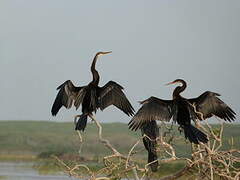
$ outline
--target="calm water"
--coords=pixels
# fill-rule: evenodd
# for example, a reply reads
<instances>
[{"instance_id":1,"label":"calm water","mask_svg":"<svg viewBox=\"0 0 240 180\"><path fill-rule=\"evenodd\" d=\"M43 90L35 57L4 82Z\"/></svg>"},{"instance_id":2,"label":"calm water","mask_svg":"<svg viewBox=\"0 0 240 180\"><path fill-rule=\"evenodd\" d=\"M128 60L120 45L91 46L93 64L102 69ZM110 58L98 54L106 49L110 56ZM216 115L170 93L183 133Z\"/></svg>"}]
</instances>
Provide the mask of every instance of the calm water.
<instances>
[{"instance_id":1,"label":"calm water","mask_svg":"<svg viewBox=\"0 0 240 180\"><path fill-rule=\"evenodd\" d=\"M42 175L38 173L38 171L32 168L33 164L34 163L26 163L4 162L0 162L0 179L7 180L77 180L74 178L68 177L68 176L63 174L61 175Z\"/></svg>"}]
</instances>

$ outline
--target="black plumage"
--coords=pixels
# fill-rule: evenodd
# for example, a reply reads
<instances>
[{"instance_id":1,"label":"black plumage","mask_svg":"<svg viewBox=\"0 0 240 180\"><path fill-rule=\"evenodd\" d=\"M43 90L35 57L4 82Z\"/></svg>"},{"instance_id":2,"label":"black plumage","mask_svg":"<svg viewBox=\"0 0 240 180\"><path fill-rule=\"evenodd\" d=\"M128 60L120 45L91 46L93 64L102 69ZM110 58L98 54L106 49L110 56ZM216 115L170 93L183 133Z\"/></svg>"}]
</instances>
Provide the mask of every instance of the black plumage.
<instances>
[{"instance_id":1,"label":"black plumage","mask_svg":"<svg viewBox=\"0 0 240 180\"><path fill-rule=\"evenodd\" d=\"M227 105L223 101L218 98L219 94L212 92L208 91L196 98L186 99L179 94L186 89L187 85L185 81L181 79L178 79L168 84L182 83L182 86L175 87L172 100L163 100L155 97L151 97L141 102L142 106L134 116L129 123L129 128L132 130L136 130L140 128L143 132L148 132L148 136L151 132L153 137L156 131L146 130L146 124L151 123L156 120L165 121L170 121L171 118L180 125L184 132L186 138L192 143L199 144L200 142L207 143L208 141L207 135L202 132L191 124L191 120L197 120L195 119L203 120L211 117L214 115L226 121L233 121L235 118L235 112ZM152 129L153 124L150 126L149 129ZM149 153L149 148L146 148L148 151Z\"/></svg>"},{"instance_id":2,"label":"black plumage","mask_svg":"<svg viewBox=\"0 0 240 180\"><path fill-rule=\"evenodd\" d=\"M226 104L221 100L217 97L221 95L220 94L208 91L206 91L198 97L196 98L188 99L188 103L189 102L196 108L197 114L199 120L203 120L211 117L214 115L226 121L232 122L233 121L234 121L236 113Z\"/></svg>"},{"instance_id":3,"label":"black plumage","mask_svg":"<svg viewBox=\"0 0 240 180\"><path fill-rule=\"evenodd\" d=\"M88 115L92 114L92 112L96 112L99 107L102 111L103 110L112 104L121 110L130 117L134 114L134 110L132 106L125 95L123 91L123 87L114 81L110 81L102 87L98 87L100 77L95 67L97 59L101 55L111 53L109 52L98 52L95 56L92 63L91 67L91 71L93 76L93 80L86 86L78 87L74 86L72 82L69 80L65 82L56 89L59 91L53 104L51 111L52 115L55 117L63 105L65 107L68 109L73 105L78 109L82 104L82 114L76 124L75 129L84 131L87 123L87 119Z\"/></svg>"},{"instance_id":4,"label":"black plumage","mask_svg":"<svg viewBox=\"0 0 240 180\"><path fill-rule=\"evenodd\" d=\"M133 117L131 121L129 123L129 128L132 130L136 130L142 127L142 125L151 121L157 120L164 121L170 121L170 120L172 116L172 109L173 105L172 101L166 100L162 100L158 98L154 97L151 97L139 103L143 105Z\"/></svg>"}]
</instances>

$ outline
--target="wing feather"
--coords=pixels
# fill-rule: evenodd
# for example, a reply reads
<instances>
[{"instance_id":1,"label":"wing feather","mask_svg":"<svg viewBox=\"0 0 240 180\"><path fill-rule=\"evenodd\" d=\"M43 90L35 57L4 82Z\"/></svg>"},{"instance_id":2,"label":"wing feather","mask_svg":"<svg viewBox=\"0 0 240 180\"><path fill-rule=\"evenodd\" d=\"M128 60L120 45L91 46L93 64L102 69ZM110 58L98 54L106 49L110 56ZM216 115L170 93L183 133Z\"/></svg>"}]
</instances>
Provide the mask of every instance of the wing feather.
<instances>
[{"instance_id":1,"label":"wing feather","mask_svg":"<svg viewBox=\"0 0 240 180\"><path fill-rule=\"evenodd\" d=\"M236 113L226 104L219 98L216 96L220 96L220 94L208 91L206 91L198 97L197 98L189 99L188 100L190 103L196 107L197 114L198 115L198 119L203 120L211 117L214 115L226 121L230 121L228 122L234 121Z\"/></svg>"},{"instance_id":2,"label":"wing feather","mask_svg":"<svg viewBox=\"0 0 240 180\"><path fill-rule=\"evenodd\" d=\"M77 109L78 109L83 101L84 97L85 97L86 93L87 92L85 87L82 87L80 90L80 92L79 90L75 99L74 105L76 108Z\"/></svg>"},{"instance_id":3,"label":"wing feather","mask_svg":"<svg viewBox=\"0 0 240 180\"><path fill-rule=\"evenodd\" d=\"M172 114L173 102L170 100L163 100L155 97L151 97L139 103L143 104L143 105L134 116L131 120L128 125L131 130L136 130L140 128L146 123L156 120L165 121L170 121Z\"/></svg>"},{"instance_id":4,"label":"wing feather","mask_svg":"<svg viewBox=\"0 0 240 180\"><path fill-rule=\"evenodd\" d=\"M75 102L75 106L77 109L80 105L83 99L84 93L84 87L75 87L71 81L69 80L67 80L56 89L59 90L59 91L53 104L51 111L51 112L54 117L58 113L62 106L63 106L68 109L72 107L74 100Z\"/></svg>"},{"instance_id":5,"label":"wing feather","mask_svg":"<svg viewBox=\"0 0 240 180\"><path fill-rule=\"evenodd\" d=\"M120 109L121 110L126 114L129 116L133 115L134 113L134 109L129 101L125 95L123 91L123 87L115 82L113 81L109 81L107 84L99 89L99 97L98 95L99 105L100 109L103 110L108 107L108 106L113 105Z\"/></svg>"}]
</instances>

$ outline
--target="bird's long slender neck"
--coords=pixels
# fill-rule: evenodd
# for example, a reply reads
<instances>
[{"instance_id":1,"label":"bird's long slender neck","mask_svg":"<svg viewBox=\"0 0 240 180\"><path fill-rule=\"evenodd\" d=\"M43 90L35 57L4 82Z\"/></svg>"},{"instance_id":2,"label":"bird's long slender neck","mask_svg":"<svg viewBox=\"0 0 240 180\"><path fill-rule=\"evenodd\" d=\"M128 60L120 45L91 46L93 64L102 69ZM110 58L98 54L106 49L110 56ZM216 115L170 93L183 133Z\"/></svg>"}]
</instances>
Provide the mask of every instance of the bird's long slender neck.
<instances>
[{"instance_id":1,"label":"bird's long slender neck","mask_svg":"<svg viewBox=\"0 0 240 180\"><path fill-rule=\"evenodd\" d=\"M179 86L174 89L173 95L173 99L175 99L182 96L179 94L184 91L186 89L187 85L185 81L181 81L182 85L183 86Z\"/></svg>"},{"instance_id":2,"label":"bird's long slender neck","mask_svg":"<svg viewBox=\"0 0 240 180\"><path fill-rule=\"evenodd\" d=\"M96 85L100 84L99 83L99 81L100 77L98 72L95 68L96 62L98 57L97 53L94 58L91 66L91 70L93 77L92 83Z\"/></svg>"}]
</instances>

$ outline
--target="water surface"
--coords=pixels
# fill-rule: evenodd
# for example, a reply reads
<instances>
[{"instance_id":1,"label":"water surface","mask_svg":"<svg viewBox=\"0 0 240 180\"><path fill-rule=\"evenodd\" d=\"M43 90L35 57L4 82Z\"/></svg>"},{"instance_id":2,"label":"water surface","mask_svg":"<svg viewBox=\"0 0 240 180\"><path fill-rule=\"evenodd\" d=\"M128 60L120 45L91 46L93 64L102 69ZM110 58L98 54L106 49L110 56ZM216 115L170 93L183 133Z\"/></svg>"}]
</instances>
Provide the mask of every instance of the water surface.
<instances>
[{"instance_id":1,"label":"water surface","mask_svg":"<svg viewBox=\"0 0 240 180\"><path fill-rule=\"evenodd\" d=\"M21 163L15 162L0 162L0 179L7 180L76 180L76 178L73 178L68 176L64 174L50 175L45 175L39 174L39 172L33 168L33 163L29 162L19 162Z\"/></svg>"}]
</instances>

